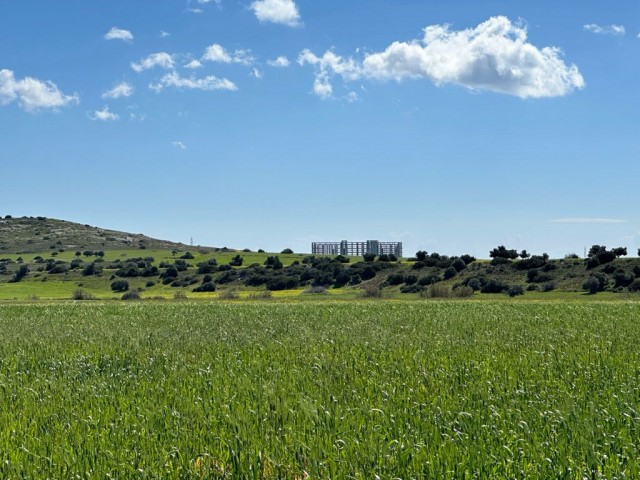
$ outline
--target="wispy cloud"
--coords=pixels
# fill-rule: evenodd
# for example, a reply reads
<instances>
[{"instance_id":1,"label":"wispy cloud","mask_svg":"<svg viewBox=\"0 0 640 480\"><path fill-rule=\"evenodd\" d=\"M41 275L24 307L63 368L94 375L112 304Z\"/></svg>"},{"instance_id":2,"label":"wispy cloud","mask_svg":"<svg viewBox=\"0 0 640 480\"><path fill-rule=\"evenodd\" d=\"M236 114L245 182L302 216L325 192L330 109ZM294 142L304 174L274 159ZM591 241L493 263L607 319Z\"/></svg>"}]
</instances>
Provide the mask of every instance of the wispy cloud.
<instances>
[{"instance_id":1,"label":"wispy cloud","mask_svg":"<svg viewBox=\"0 0 640 480\"><path fill-rule=\"evenodd\" d=\"M110 111L108 106L105 106L102 110L98 110L93 112L93 114L89 117L93 120L102 121L115 121L119 119L119 115L111 112Z\"/></svg>"},{"instance_id":2,"label":"wispy cloud","mask_svg":"<svg viewBox=\"0 0 640 480\"><path fill-rule=\"evenodd\" d=\"M173 141L172 144L175 147L182 150L186 150L187 148L185 144L183 142L179 141Z\"/></svg>"},{"instance_id":3,"label":"wispy cloud","mask_svg":"<svg viewBox=\"0 0 640 480\"><path fill-rule=\"evenodd\" d=\"M162 38L166 38L170 36L171 35L170 33L165 31L161 31L160 33L160 37Z\"/></svg>"},{"instance_id":4,"label":"wispy cloud","mask_svg":"<svg viewBox=\"0 0 640 480\"><path fill-rule=\"evenodd\" d=\"M221 90L236 91L237 87L233 82L225 78L219 78L211 75L203 78L189 77L182 77L176 72L172 72L163 76L158 83L150 84L149 87L158 93L168 87L172 87L180 89L192 89L207 91Z\"/></svg>"},{"instance_id":5,"label":"wispy cloud","mask_svg":"<svg viewBox=\"0 0 640 480\"><path fill-rule=\"evenodd\" d=\"M268 22L286 25L292 27L296 27L301 25L301 20L298 8L294 0L255 0L250 6L259 21L264 22Z\"/></svg>"},{"instance_id":6,"label":"wispy cloud","mask_svg":"<svg viewBox=\"0 0 640 480\"><path fill-rule=\"evenodd\" d=\"M104 35L105 40L121 40L127 42L133 41L134 37L130 31L116 27L112 27L109 32Z\"/></svg>"},{"instance_id":7,"label":"wispy cloud","mask_svg":"<svg viewBox=\"0 0 640 480\"><path fill-rule=\"evenodd\" d=\"M40 80L32 77L26 77L22 79L16 79L13 71L3 68L0 72L0 105L6 105L16 101L25 110L31 112L43 109L53 109L79 103L79 98L78 94L68 95L63 94L53 82Z\"/></svg>"},{"instance_id":8,"label":"wispy cloud","mask_svg":"<svg viewBox=\"0 0 640 480\"><path fill-rule=\"evenodd\" d=\"M625 26L621 25L612 24L610 25L587 24L583 26L583 30L591 32L597 34L619 36L624 36L626 32Z\"/></svg>"},{"instance_id":9,"label":"wispy cloud","mask_svg":"<svg viewBox=\"0 0 640 480\"><path fill-rule=\"evenodd\" d=\"M473 90L486 90L526 98L558 97L585 86L584 79L575 65L568 65L563 61L561 51L555 47L539 48L527 42L527 28L500 16L493 17L474 28L452 31L448 25L433 25L425 28L423 39L406 42L395 41L382 52L366 54L361 61L343 57L329 51L319 56L308 50L303 51L297 60L300 65L312 65L317 70L313 90L319 95L326 98L331 88L330 78L338 76L347 81L365 79L400 82L409 79L428 79L437 85L446 84L457 84Z\"/></svg>"},{"instance_id":10,"label":"wispy cloud","mask_svg":"<svg viewBox=\"0 0 640 480\"><path fill-rule=\"evenodd\" d=\"M159 52L150 55L142 60L138 63L132 62L130 65L133 70L139 73L146 70L156 67L162 67L160 68L170 69L174 67L174 61L173 56L165 52Z\"/></svg>"},{"instance_id":11,"label":"wispy cloud","mask_svg":"<svg viewBox=\"0 0 640 480\"><path fill-rule=\"evenodd\" d=\"M596 217L570 217L568 218L560 218L551 220L551 223L558 224L618 224L625 223L628 221L621 219L612 218Z\"/></svg>"},{"instance_id":12,"label":"wispy cloud","mask_svg":"<svg viewBox=\"0 0 640 480\"><path fill-rule=\"evenodd\" d=\"M133 90L134 90L132 86L126 82L123 82L116 85L111 89L107 91L103 92L102 97L104 99L115 99L123 97L129 97L133 94Z\"/></svg>"}]
</instances>

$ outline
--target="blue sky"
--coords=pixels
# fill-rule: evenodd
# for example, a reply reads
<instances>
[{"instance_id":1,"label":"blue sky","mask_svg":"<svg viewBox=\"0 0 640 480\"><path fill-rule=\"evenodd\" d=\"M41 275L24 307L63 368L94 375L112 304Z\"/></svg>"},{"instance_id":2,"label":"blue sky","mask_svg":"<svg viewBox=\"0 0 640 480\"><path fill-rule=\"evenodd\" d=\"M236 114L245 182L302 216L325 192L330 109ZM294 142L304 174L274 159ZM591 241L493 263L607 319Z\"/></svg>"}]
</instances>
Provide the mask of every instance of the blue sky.
<instances>
[{"instance_id":1,"label":"blue sky","mask_svg":"<svg viewBox=\"0 0 640 480\"><path fill-rule=\"evenodd\" d=\"M0 215L52 217L202 245L308 252L312 241L364 240L403 241L407 256L418 250L483 257L497 244L559 257L595 244L627 246L634 255L640 244L639 190L640 166L640 4L636 1L582 2L352 0L346 3L317 0L166 0L161 2L113 0L8 0L0 4Z\"/></svg>"}]
</instances>

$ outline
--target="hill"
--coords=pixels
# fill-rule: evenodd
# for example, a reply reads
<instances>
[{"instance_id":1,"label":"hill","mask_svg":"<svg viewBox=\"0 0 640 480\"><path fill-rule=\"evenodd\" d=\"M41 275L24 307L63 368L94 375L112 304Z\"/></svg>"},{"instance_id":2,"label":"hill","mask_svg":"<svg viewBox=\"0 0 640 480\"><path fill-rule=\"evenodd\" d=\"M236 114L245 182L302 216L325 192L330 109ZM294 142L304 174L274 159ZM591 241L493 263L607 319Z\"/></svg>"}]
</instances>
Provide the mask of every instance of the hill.
<instances>
[{"instance_id":1,"label":"hill","mask_svg":"<svg viewBox=\"0 0 640 480\"><path fill-rule=\"evenodd\" d=\"M82 250L93 250L146 249L181 250L187 248L185 244L156 239L140 234L136 234L107 229L61 220L42 217L28 217L14 218L7 216L0 219L0 253L37 253L49 251Z\"/></svg>"}]
</instances>

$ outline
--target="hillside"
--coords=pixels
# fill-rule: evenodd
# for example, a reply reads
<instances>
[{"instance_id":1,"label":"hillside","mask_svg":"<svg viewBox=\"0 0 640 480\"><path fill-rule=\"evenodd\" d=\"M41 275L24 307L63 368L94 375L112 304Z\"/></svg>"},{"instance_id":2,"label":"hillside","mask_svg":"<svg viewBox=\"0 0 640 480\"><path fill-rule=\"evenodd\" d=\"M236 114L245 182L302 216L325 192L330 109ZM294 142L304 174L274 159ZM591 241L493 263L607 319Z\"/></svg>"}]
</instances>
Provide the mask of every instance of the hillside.
<instances>
[{"instance_id":1,"label":"hillside","mask_svg":"<svg viewBox=\"0 0 640 480\"><path fill-rule=\"evenodd\" d=\"M185 249L187 245L156 239L140 234L135 234L85 225L67 221L40 217L28 217L14 218L7 216L0 219L0 253L37 253L49 251L78 250L96 250L141 249Z\"/></svg>"}]
</instances>

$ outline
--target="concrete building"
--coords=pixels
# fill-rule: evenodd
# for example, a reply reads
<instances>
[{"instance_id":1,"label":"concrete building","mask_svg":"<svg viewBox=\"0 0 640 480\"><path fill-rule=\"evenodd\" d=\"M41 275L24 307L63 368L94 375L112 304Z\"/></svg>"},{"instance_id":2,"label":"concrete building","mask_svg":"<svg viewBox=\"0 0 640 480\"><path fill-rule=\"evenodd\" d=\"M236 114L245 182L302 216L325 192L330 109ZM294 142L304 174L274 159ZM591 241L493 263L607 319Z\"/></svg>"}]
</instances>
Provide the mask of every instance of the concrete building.
<instances>
[{"instance_id":1,"label":"concrete building","mask_svg":"<svg viewBox=\"0 0 640 480\"><path fill-rule=\"evenodd\" d=\"M339 242L312 242L312 254L323 255L364 256L364 254L387 255L393 254L400 259L402 256L402 242L381 242L377 240L370 240L362 242L353 242L344 240Z\"/></svg>"}]
</instances>

